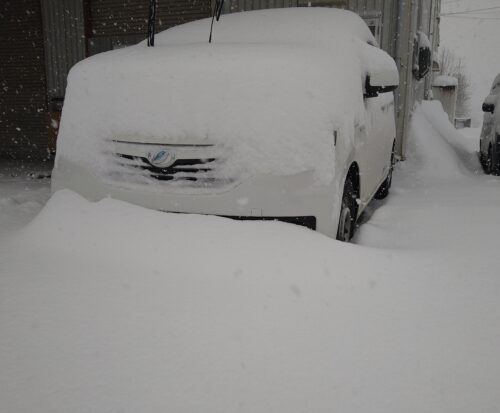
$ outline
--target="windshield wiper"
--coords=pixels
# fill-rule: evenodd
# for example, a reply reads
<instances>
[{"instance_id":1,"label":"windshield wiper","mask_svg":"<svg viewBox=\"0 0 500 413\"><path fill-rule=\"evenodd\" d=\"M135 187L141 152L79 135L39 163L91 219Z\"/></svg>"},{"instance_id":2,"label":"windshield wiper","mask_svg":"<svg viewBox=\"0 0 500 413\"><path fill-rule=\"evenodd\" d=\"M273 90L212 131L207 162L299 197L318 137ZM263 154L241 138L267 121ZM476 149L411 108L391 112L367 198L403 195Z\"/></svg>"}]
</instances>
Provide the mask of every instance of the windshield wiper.
<instances>
[{"instance_id":1,"label":"windshield wiper","mask_svg":"<svg viewBox=\"0 0 500 413\"><path fill-rule=\"evenodd\" d=\"M155 31L156 9L157 4L157 0L150 0L149 7L148 25L147 44L148 47L153 47L154 45Z\"/></svg>"},{"instance_id":2,"label":"windshield wiper","mask_svg":"<svg viewBox=\"0 0 500 413\"><path fill-rule=\"evenodd\" d=\"M216 0L213 11L212 16L211 24L210 28L209 43L211 43L212 39L212 32L213 28L214 18L216 18L216 21L219 21L223 6L224 2L224 0Z\"/></svg>"}]
</instances>

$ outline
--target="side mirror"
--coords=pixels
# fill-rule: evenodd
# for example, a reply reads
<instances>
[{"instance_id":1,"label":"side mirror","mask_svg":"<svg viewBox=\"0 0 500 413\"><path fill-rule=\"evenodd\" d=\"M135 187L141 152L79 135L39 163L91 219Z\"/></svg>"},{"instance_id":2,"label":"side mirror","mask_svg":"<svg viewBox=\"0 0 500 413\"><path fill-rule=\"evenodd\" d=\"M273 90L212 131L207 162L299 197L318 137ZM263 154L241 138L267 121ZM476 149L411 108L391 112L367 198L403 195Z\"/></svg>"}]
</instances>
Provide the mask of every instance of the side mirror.
<instances>
[{"instance_id":1,"label":"side mirror","mask_svg":"<svg viewBox=\"0 0 500 413\"><path fill-rule=\"evenodd\" d=\"M385 93L394 91L399 85L399 74L396 67L390 69L386 68L377 70L373 70L371 73L366 76L365 85L365 90L364 97L367 98L373 97L377 97L379 93Z\"/></svg>"},{"instance_id":2,"label":"side mirror","mask_svg":"<svg viewBox=\"0 0 500 413\"><path fill-rule=\"evenodd\" d=\"M395 61L385 52L377 47L368 44L364 44L363 54L364 60L364 66L367 68L365 73L364 96L365 98L376 97L380 93L390 92L396 89L399 84L399 73Z\"/></svg>"},{"instance_id":3,"label":"side mirror","mask_svg":"<svg viewBox=\"0 0 500 413\"><path fill-rule=\"evenodd\" d=\"M430 42L428 38L424 32L418 31L415 36L414 45L414 55L413 74L417 80L421 80L428 74L431 67L432 55L432 47Z\"/></svg>"},{"instance_id":4,"label":"side mirror","mask_svg":"<svg viewBox=\"0 0 500 413\"><path fill-rule=\"evenodd\" d=\"M494 95L490 95L486 97L482 106L482 111L486 113L494 113L496 101L497 97Z\"/></svg>"},{"instance_id":5,"label":"side mirror","mask_svg":"<svg viewBox=\"0 0 500 413\"><path fill-rule=\"evenodd\" d=\"M494 113L495 109L495 104L491 103L486 103L485 101L482 106L482 111L486 113Z\"/></svg>"}]
</instances>

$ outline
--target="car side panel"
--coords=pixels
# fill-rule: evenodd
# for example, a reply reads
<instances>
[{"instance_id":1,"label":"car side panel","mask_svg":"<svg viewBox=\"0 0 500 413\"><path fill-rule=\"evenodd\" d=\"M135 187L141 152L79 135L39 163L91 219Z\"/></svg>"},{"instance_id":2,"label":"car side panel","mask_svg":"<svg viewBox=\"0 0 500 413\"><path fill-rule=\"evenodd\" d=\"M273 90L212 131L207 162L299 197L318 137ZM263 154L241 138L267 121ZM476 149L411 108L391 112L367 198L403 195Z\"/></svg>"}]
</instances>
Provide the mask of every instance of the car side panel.
<instances>
[{"instance_id":1,"label":"car side panel","mask_svg":"<svg viewBox=\"0 0 500 413\"><path fill-rule=\"evenodd\" d=\"M367 204L371 199L387 175L390 165L390 156L392 148L392 143L395 137L394 106L392 93L386 93L373 98L369 98L365 99L365 123L362 125L357 125L357 131L355 149L360 170L361 190L361 200L363 204Z\"/></svg>"}]
</instances>

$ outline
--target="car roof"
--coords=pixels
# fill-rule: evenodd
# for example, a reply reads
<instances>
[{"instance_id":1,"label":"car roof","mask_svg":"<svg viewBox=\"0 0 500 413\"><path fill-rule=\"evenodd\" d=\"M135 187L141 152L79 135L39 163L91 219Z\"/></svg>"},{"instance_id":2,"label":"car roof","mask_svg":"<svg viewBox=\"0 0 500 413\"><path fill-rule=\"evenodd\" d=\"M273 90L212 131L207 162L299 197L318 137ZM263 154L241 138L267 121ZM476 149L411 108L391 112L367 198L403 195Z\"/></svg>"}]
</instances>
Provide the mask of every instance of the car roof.
<instances>
[{"instance_id":1,"label":"car roof","mask_svg":"<svg viewBox=\"0 0 500 413\"><path fill-rule=\"evenodd\" d=\"M260 43L313 44L317 46L332 44L346 38L355 38L372 45L377 45L376 41L365 23L360 16L348 10L317 7L319 8L287 8L250 11L223 15L218 22L214 22L213 33L213 43ZM155 45L178 45L190 43L208 42L211 19L208 18L174 27L158 34L155 40Z\"/></svg>"}]
</instances>

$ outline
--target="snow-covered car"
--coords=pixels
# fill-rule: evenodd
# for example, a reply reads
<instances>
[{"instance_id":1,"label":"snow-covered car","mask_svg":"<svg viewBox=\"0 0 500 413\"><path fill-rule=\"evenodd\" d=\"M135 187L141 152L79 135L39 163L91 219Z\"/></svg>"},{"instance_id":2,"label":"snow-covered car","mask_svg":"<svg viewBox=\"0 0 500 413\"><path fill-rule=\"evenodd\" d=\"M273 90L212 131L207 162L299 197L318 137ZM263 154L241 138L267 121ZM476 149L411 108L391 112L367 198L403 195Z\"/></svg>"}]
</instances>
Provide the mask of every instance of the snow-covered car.
<instances>
[{"instance_id":1,"label":"snow-covered car","mask_svg":"<svg viewBox=\"0 0 500 413\"><path fill-rule=\"evenodd\" d=\"M493 82L489 95L486 97L482 107L484 113L483 122L480 138L480 160L486 174L500 175L500 72Z\"/></svg>"},{"instance_id":2,"label":"snow-covered car","mask_svg":"<svg viewBox=\"0 0 500 413\"><path fill-rule=\"evenodd\" d=\"M348 240L352 237L356 220L371 199L386 196L391 185L395 131L393 92L400 81L394 60L379 48L370 30L358 15L344 10L313 8L297 8L256 11L224 15L214 28L212 43L208 43L210 18L178 26L157 35L154 48L142 44L97 55L77 64L70 72L58 141L56 162L53 174L53 190L69 188L94 201L109 196L158 210L254 219L276 219L302 224L337 239Z\"/></svg>"}]
</instances>

